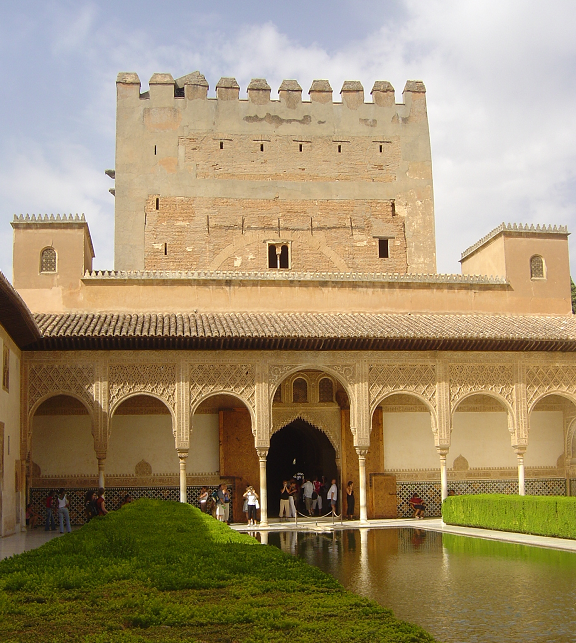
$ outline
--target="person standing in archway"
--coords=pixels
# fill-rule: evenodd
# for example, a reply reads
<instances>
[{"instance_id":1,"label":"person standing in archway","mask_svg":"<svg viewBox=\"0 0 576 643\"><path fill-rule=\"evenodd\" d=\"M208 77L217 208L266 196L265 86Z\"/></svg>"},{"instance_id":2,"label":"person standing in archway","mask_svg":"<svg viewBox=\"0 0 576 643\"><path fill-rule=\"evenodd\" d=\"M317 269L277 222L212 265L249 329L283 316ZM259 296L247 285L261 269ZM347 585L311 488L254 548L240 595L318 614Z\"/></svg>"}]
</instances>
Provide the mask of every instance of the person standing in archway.
<instances>
[{"instance_id":1,"label":"person standing in archway","mask_svg":"<svg viewBox=\"0 0 576 643\"><path fill-rule=\"evenodd\" d=\"M66 525L66 530L69 534L71 531L69 512L69 501L63 488L60 488L57 501L58 503L59 529L60 533L64 533L64 521Z\"/></svg>"},{"instance_id":2,"label":"person standing in archway","mask_svg":"<svg viewBox=\"0 0 576 643\"><path fill-rule=\"evenodd\" d=\"M303 495L305 506L309 516L312 516L312 496L314 491L314 487L312 483L306 476L304 482L302 486Z\"/></svg>"},{"instance_id":3,"label":"person standing in archway","mask_svg":"<svg viewBox=\"0 0 576 643\"><path fill-rule=\"evenodd\" d=\"M250 484L244 494L244 498L246 498L248 510L248 525L256 525L256 511L258 507L258 500L259 496Z\"/></svg>"},{"instance_id":4,"label":"person standing in archway","mask_svg":"<svg viewBox=\"0 0 576 643\"><path fill-rule=\"evenodd\" d=\"M346 513L349 520L353 520L354 517L355 501L353 486L353 481L349 481L346 489L346 493L347 509Z\"/></svg>"},{"instance_id":5,"label":"person standing in archway","mask_svg":"<svg viewBox=\"0 0 576 643\"><path fill-rule=\"evenodd\" d=\"M281 521L283 516L287 519L291 517L290 502L290 494L288 488L288 481L284 480L282 488L280 494L280 506L279 517Z\"/></svg>"},{"instance_id":6,"label":"person standing in archway","mask_svg":"<svg viewBox=\"0 0 576 643\"><path fill-rule=\"evenodd\" d=\"M332 479L332 483L329 489L328 494L328 500L330 504L333 517L337 515L337 502L338 492L336 484L336 479Z\"/></svg>"}]
</instances>

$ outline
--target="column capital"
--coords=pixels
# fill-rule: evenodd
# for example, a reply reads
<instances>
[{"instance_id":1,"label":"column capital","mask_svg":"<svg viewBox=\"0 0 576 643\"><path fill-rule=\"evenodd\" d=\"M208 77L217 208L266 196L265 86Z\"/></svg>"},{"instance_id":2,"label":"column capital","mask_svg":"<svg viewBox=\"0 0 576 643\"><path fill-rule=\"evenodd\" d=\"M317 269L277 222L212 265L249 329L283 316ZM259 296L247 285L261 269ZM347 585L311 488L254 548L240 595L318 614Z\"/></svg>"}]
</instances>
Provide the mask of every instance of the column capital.
<instances>
[{"instance_id":1,"label":"column capital","mask_svg":"<svg viewBox=\"0 0 576 643\"><path fill-rule=\"evenodd\" d=\"M188 449L177 449L178 457L182 460L187 458L189 454Z\"/></svg>"},{"instance_id":2,"label":"column capital","mask_svg":"<svg viewBox=\"0 0 576 643\"><path fill-rule=\"evenodd\" d=\"M438 445L440 446L436 446L437 453L439 454L440 458L446 458L449 452L449 446L443 445Z\"/></svg>"},{"instance_id":3,"label":"column capital","mask_svg":"<svg viewBox=\"0 0 576 643\"><path fill-rule=\"evenodd\" d=\"M260 461L266 461L269 450L269 448L267 447L257 447L256 449L258 457Z\"/></svg>"},{"instance_id":4,"label":"column capital","mask_svg":"<svg viewBox=\"0 0 576 643\"><path fill-rule=\"evenodd\" d=\"M355 447L356 452L359 458L366 458L367 454L368 454L369 448L365 447Z\"/></svg>"},{"instance_id":5,"label":"column capital","mask_svg":"<svg viewBox=\"0 0 576 643\"><path fill-rule=\"evenodd\" d=\"M526 445L518 445L514 447L514 451L518 458L523 458L525 454L526 450Z\"/></svg>"}]
</instances>

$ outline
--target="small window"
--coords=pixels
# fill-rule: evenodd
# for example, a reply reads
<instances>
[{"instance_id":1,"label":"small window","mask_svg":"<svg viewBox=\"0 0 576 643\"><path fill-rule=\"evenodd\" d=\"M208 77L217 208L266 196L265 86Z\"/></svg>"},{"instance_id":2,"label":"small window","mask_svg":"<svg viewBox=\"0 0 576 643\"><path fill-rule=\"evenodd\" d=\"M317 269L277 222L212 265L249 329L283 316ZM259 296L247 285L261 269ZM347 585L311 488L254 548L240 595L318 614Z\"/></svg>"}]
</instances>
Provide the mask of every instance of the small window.
<instances>
[{"instance_id":1,"label":"small window","mask_svg":"<svg viewBox=\"0 0 576 643\"><path fill-rule=\"evenodd\" d=\"M57 266L57 261L56 252L53 247L47 247L42 250L40 260L40 273L55 273Z\"/></svg>"},{"instance_id":2,"label":"small window","mask_svg":"<svg viewBox=\"0 0 576 643\"><path fill-rule=\"evenodd\" d=\"M383 146L381 143L379 146L379 152L382 153L383 151Z\"/></svg>"},{"instance_id":3,"label":"small window","mask_svg":"<svg viewBox=\"0 0 576 643\"><path fill-rule=\"evenodd\" d=\"M165 241L164 246L164 254L166 257L168 253L167 250L167 244Z\"/></svg>"},{"instance_id":4,"label":"small window","mask_svg":"<svg viewBox=\"0 0 576 643\"><path fill-rule=\"evenodd\" d=\"M293 403L307 403L308 399L307 384L306 380L299 378L293 381Z\"/></svg>"},{"instance_id":5,"label":"small window","mask_svg":"<svg viewBox=\"0 0 576 643\"><path fill-rule=\"evenodd\" d=\"M158 210L159 210L159 200L158 196L155 200L155 209Z\"/></svg>"},{"instance_id":6,"label":"small window","mask_svg":"<svg viewBox=\"0 0 576 643\"><path fill-rule=\"evenodd\" d=\"M157 155L157 147L155 144L154 149L154 155Z\"/></svg>"},{"instance_id":7,"label":"small window","mask_svg":"<svg viewBox=\"0 0 576 643\"><path fill-rule=\"evenodd\" d=\"M10 354L10 350L5 344L3 347L3 364L2 381L2 385L5 391L9 392L9 374Z\"/></svg>"},{"instance_id":8,"label":"small window","mask_svg":"<svg viewBox=\"0 0 576 643\"><path fill-rule=\"evenodd\" d=\"M220 150L223 150L224 148L224 142L222 141L220 141L219 146Z\"/></svg>"},{"instance_id":9,"label":"small window","mask_svg":"<svg viewBox=\"0 0 576 643\"><path fill-rule=\"evenodd\" d=\"M321 378L319 385L319 402L334 402L334 393L333 382L328 378Z\"/></svg>"},{"instance_id":10,"label":"small window","mask_svg":"<svg viewBox=\"0 0 576 643\"><path fill-rule=\"evenodd\" d=\"M337 147L338 154L339 153L343 152L342 151L342 146L339 144Z\"/></svg>"},{"instance_id":11,"label":"small window","mask_svg":"<svg viewBox=\"0 0 576 643\"><path fill-rule=\"evenodd\" d=\"M536 255L530 258L530 269L531 279L545 279L545 267L543 257Z\"/></svg>"},{"instance_id":12,"label":"small window","mask_svg":"<svg viewBox=\"0 0 576 643\"><path fill-rule=\"evenodd\" d=\"M303 150L303 146L300 142L299 147L299 152L302 152Z\"/></svg>"},{"instance_id":13,"label":"small window","mask_svg":"<svg viewBox=\"0 0 576 643\"><path fill-rule=\"evenodd\" d=\"M387 239L378 239L379 258L389 258L389 240Z\"/></svg>"},{"instance_id":14,"label":"small window","mask_svg":"<svg viewBox=\"0 0 576 643\"><path fill-rule=\"evenodd\" d=\"M268 269L290 269L290 254L288 244L278 244L270 243L268 247Z\"/></svg>"},{"instance_id":15,"label":"small window","mask_svg":"<svg viewBox=\"0 0 576 643\"><path fill-rule=\"evenodd\" d=\"M260 144L260 151L263 152L264 150L264 144Z\"/></svg>"}]
</instances>

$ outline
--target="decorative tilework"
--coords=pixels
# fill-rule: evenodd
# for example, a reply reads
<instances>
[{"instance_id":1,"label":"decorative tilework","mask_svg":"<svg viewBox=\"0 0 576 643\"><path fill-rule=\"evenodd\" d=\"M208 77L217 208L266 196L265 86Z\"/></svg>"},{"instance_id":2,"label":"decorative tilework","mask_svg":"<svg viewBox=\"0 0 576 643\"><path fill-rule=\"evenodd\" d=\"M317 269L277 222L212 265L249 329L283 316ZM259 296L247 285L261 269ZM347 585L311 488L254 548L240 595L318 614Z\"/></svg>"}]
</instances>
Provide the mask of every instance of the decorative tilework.
<instances>
[{"instance_id":1,"label":"decorative tilework","mask_svg":"<svg viewBox=\"0 0 576 643\"><path fill-rule=\"evenodd\" d=\"M441 515L441 487L440 482L397 482L397 505L398 517L414 517L408 502L413 493L417 493L424 501L426 506L425 515L429 517L437 517ZM475 480L473 481L449 481L448 489L453 489L457 495L466 495L488 493L513 495L518 493L518 482L514 480ZM564 479L525 479L525 490L527 495L537 495L541 496L558 495L562 496L566 495L566 485ZM573 490L576 486L576 480L573 480Z\"/></svg>"},{"instance_id":2,"label":"decorative tilework","mask_svg":"<svg viewBox=\"0 0 576 643\"><path fill-rule=\"evenodd\" d=\"M106 487L106 505L109 510L118 510L125 495L129 494L134 501L142 497L173 501L179 501L179 487ZM72 525L81 525L85 524L84 505L85 494L90 490L95 492L96 488L85 488L67 489L66 493L70 503L70 519ZM49 490L41 488L31 488L30 493L30 502L41 517L40 525L44 525L45 515L45 499ZM187 486L187 492L188 502L193 505L199 507L198 499L201 491L201 486ZM209 494L217 487L209 487ZM231 498L234 492L229 486Z\"/></svg>"}]
</instances>

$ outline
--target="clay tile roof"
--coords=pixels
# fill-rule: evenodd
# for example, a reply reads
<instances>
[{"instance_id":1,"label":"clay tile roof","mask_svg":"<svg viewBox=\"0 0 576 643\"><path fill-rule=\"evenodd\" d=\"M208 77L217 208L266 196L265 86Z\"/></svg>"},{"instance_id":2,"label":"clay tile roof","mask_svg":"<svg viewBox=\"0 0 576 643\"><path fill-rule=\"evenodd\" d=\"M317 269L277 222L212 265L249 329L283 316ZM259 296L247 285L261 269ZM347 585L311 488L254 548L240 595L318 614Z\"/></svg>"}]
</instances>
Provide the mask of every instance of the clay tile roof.
<instances>
[{"instance_id":1,"label":"clay tile roof","mask_svg":"<svg viewBox=\"0 0 576 643\"><path fill-rule=\"evenodd\" d=\"M4 275L0 271L0 323L16 344L21 348L39 340L41 336L40 331L29 309Z\"/></svg>"},{"instance_id":2,"label":"clay tile roof","mask_svg":"<svg viewBox=\"0 0 576 643\"><path fill-rule=\"evenodd\" d=\"M35 343L35 349L169 349L173 348L234 349L336 350L538 350L571 352L576 351L576 316L527 316L438 314L308 313L197 313L160 313L36 314L35 318L43 337Z\"/></svg>"}]
</instances>

